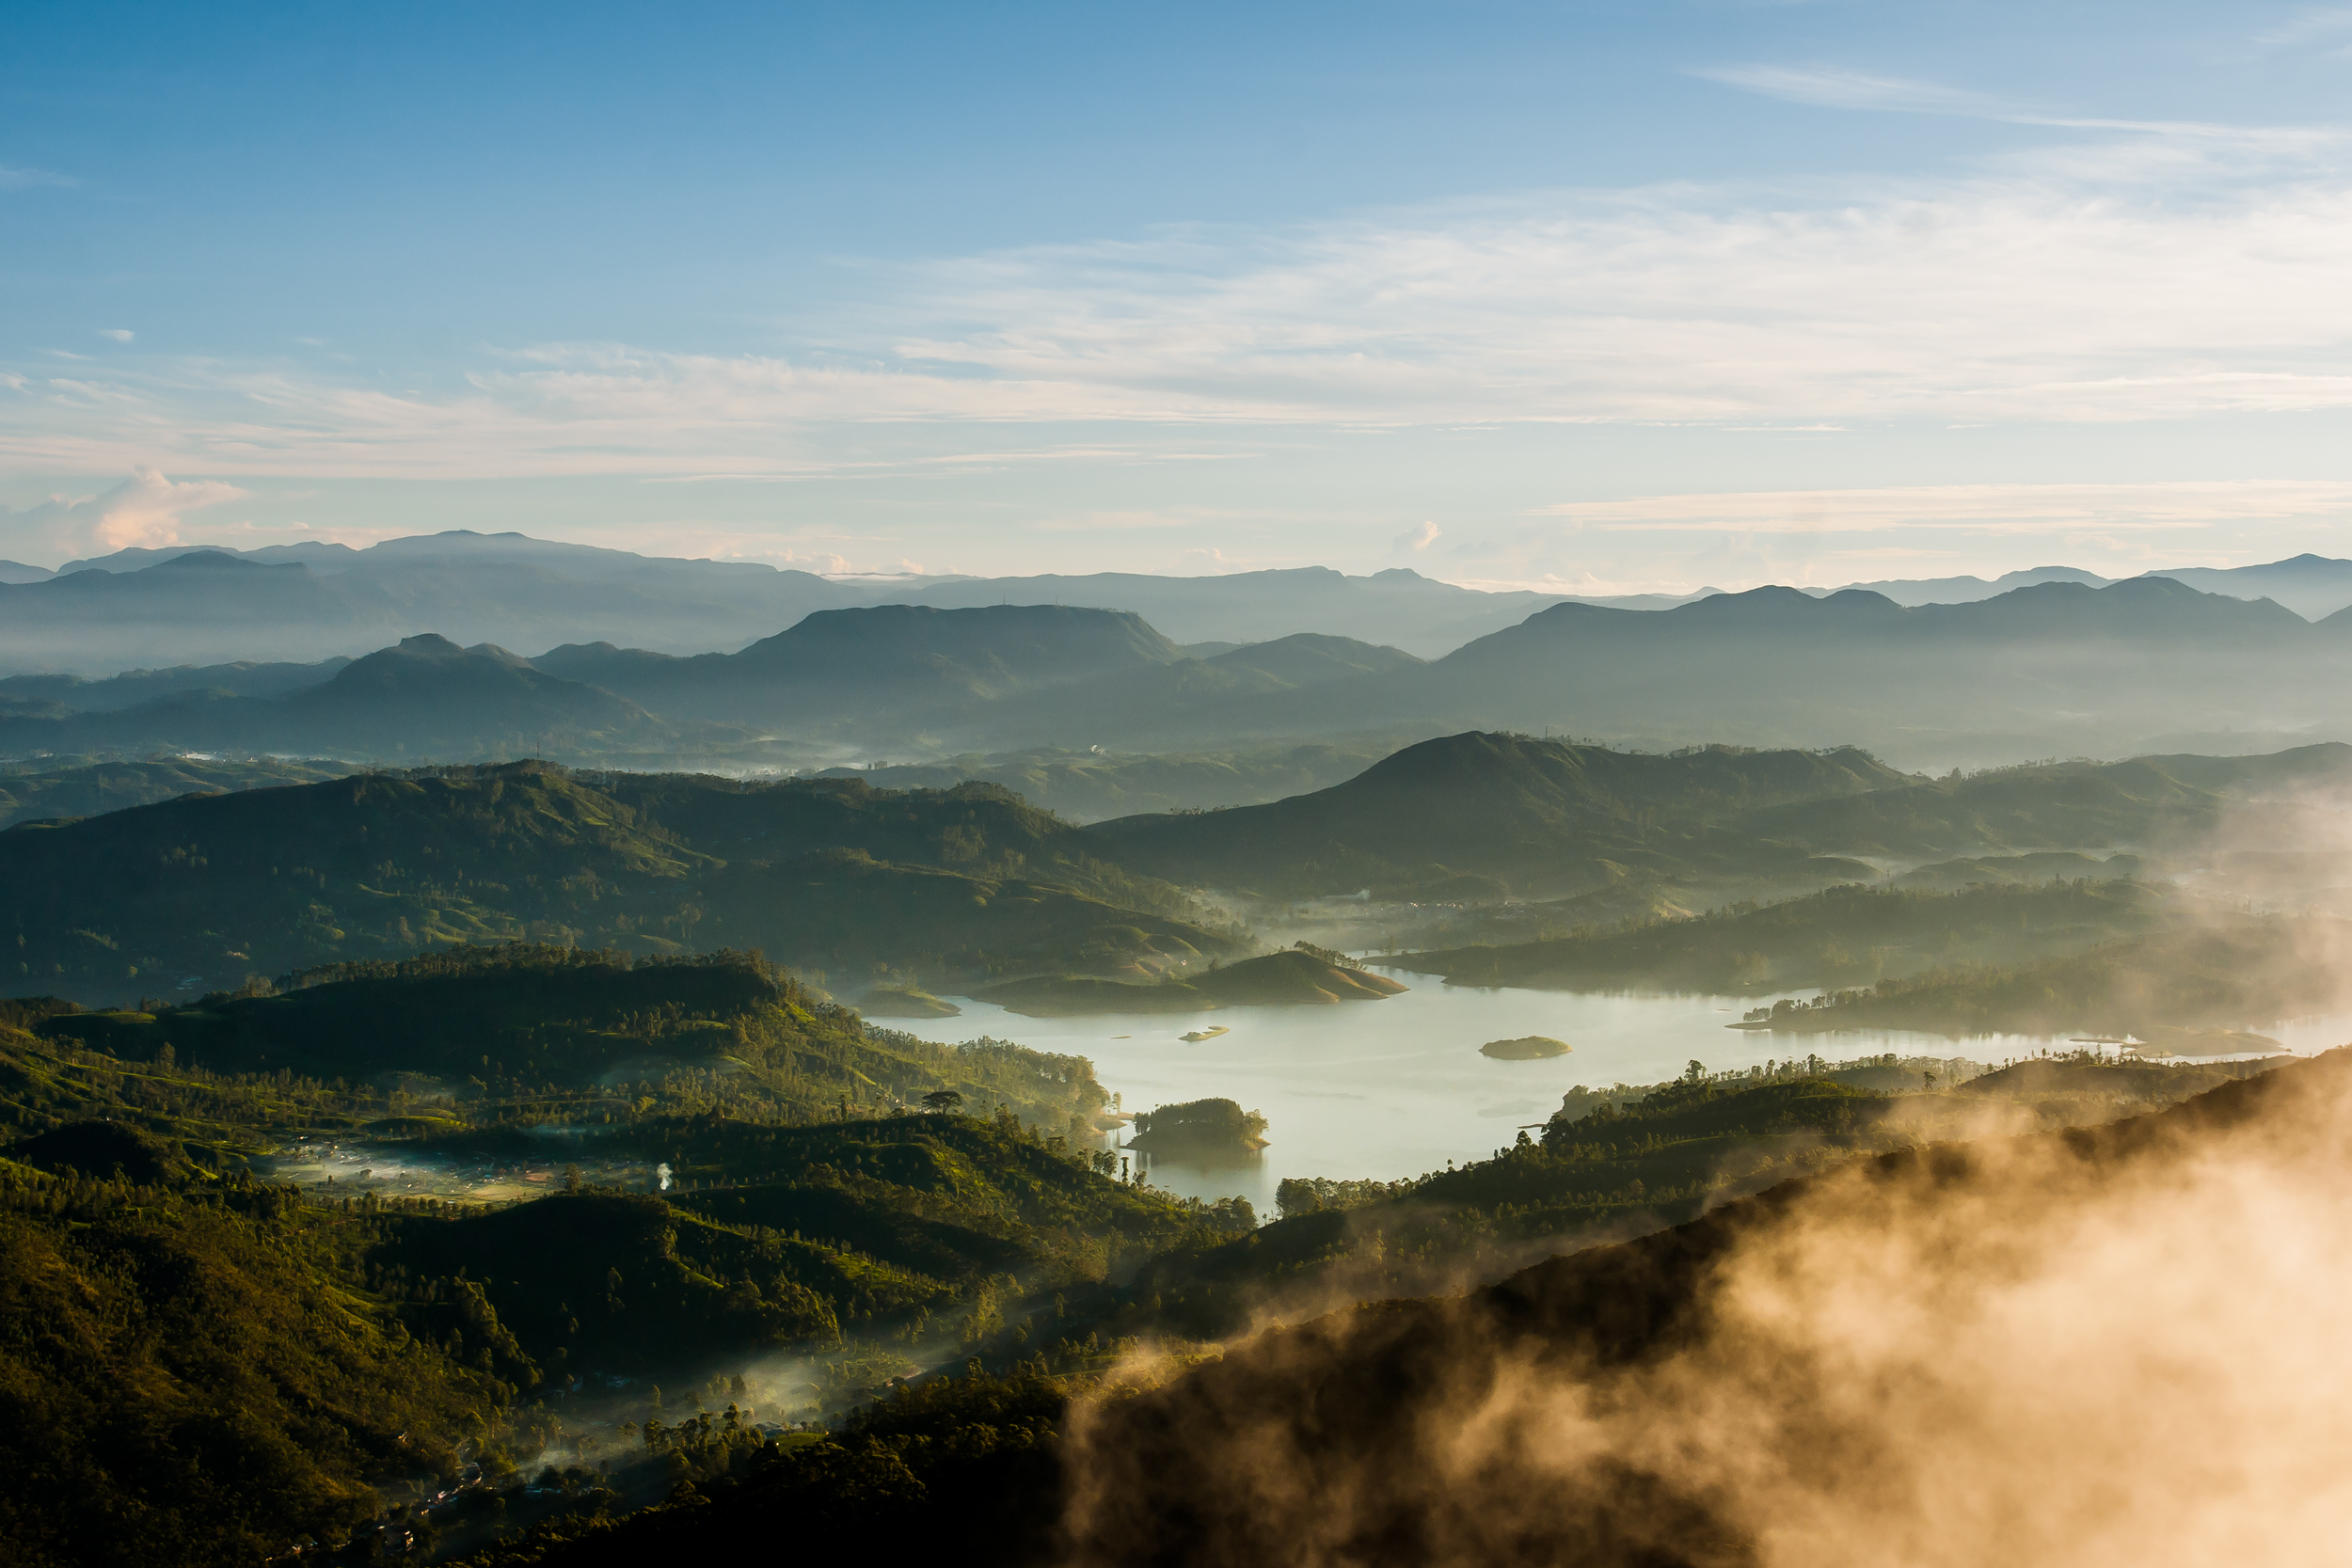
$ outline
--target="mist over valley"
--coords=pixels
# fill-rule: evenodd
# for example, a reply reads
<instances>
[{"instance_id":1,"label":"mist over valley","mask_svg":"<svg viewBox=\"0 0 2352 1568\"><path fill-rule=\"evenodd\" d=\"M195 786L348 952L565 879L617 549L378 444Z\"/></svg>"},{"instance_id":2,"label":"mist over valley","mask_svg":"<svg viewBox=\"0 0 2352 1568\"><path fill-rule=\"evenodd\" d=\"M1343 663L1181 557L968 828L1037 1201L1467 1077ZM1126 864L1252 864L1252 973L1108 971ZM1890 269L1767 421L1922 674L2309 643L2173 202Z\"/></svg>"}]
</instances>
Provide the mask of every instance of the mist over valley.
<instances>
[{"instance_id":1,"label":"mist over valley","mask_svg":"<svg viewBox=\"0 0 2352 1568\"><path fill-rule=\"evenodd\" d=\"M2340 165L2349 12L2269 0L2232 8L1730 6L819 7L149 8L13 6L0 156L0 1568L638 1568L671 1563L943 1560L980 1568L2173 1568L2342 1561L2352 1327L2352 187Z\"/></svg>"}]
</instances>

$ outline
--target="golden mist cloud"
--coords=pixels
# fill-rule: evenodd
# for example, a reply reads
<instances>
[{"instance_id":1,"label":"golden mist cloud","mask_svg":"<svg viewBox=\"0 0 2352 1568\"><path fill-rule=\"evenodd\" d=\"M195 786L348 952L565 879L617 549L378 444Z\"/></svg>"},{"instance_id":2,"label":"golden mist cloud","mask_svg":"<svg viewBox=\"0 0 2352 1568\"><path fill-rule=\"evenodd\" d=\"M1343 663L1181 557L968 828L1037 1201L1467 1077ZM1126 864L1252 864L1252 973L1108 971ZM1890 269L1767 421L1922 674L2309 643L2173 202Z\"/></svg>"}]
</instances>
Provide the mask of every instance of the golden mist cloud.
<instances>
[{"instance_id":1,"label":"golden mist cloud","mask_svg":"<svg viewBox=\"0 0 2352 1568\"><path fill-rule=\"evenodd\" d=\"M2345 1132L2352 1051L2235 1085L2172 1110L2103 1129L1887 1156L1732 1205L1678 1230L1546 1263L1493 1289L1449 1300L1379 1304L1264 1334L1166 1389L1089 1408L1073 1428L1070 1563L1805 1565L2320 1563L2341 1561L2352 1435L2352 1370L2340 1352L2352 1320L2352 1167Z\"/></svg>"}]
</instances>

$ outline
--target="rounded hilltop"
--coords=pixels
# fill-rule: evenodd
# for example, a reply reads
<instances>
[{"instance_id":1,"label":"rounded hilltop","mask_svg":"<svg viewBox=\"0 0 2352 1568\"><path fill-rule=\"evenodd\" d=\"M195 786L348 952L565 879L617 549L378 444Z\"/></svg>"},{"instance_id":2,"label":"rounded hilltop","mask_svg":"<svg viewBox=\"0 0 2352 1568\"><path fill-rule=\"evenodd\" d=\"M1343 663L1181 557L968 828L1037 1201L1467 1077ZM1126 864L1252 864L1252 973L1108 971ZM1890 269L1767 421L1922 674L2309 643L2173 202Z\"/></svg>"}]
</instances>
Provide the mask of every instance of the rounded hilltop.
<instances>
[{"instance_id":1,"label":"rounded hilltop","mask_svg":"<svg viewBox=\"0 0 2352 1568\"><path fill-rule=\"evenodd\" d=\"M1192 1161L1251 1158L1269 1144L1263 1135L1268 1124L1263 1113L1244 1110L1231 1099L1212 1098L1163 1107L1136 1116L1127 1148L1159 1157Z\"/></svg>"},{"instance_id":2,"label":"rounded hilltop","mask_svg":"<svg viewBox=\"0 0 2352 1568\"><path fill-rule=\"evenodd\" d=\"M1304 945L1199 973L1185 979L1141 985L1076 974L1041 975L1000 983L978 993L978 998L1027 1016L1060 1016L1094 1013L1184 1013L1248 1006L1326 1006L1343 1002L1382 1000L1408 990L1399 982L1367 972L1351 957Z\"/></svg>"}]
</instances>

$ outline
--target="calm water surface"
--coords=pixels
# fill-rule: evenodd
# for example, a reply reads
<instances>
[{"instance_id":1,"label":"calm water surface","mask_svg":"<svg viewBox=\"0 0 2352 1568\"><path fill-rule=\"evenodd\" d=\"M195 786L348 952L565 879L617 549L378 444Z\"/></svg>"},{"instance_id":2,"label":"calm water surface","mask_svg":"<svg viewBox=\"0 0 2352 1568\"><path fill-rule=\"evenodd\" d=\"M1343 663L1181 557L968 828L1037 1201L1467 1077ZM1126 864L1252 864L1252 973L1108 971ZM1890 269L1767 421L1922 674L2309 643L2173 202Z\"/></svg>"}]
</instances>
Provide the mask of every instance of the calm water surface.
<instances>
[{"instance_id":1,"label":"calm water surface","mask_svg":"<svg viewBox=\"0 0 2352 1568\"><path fill-rule=\"evenodd\" d=\"M1266 1115L1270 1145L1252 1165L1211 1171L1161 1161L1151 1167L1155 1183L1189 1196L1247 1196L1270 1219L1277 1181L1290 1176L1393 1180L1489 1157L1525 1124L1542 1123L1573 1085L1648 1084L1679 1075L1693 1058L1717 1071L1813 1053L1836 1061L1886 1052L1997 1062L2062 1042L2010 1036L1961 1040L1898 1033L1781 1036L1725 1027L1770 997L1608 994L1445 987L1438 977L1386 971L1412 989L1389 1000L1322 1006L1229 1008L1202 1014L1030 1019L959 996L960 1018L887 1022L928 1039L952 1043L988 1036L1046 1051L1086 1055L1129 1112L1216 1095ZM2264 1031L2305 1054L2352 1038L2352 1018L2309 1020ZM1570 1055L1534 1062L1495 1061L1478 1053L1486 1040L1544 1035L1570 1043ZM1180 1035L1221 1024L1231 1032L1207 1042L1184 1043Z\"/></svg>"}]
</instances>

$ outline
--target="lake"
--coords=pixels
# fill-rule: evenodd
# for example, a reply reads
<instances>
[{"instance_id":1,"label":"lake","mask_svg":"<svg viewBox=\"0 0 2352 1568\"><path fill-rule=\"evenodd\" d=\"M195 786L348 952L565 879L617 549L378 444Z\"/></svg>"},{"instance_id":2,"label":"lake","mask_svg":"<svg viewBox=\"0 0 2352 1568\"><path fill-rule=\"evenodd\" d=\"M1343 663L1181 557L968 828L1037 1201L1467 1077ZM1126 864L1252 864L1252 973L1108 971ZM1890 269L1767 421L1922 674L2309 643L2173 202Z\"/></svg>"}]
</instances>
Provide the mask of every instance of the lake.
<instances>
[{"instance_id":1,"label":"lake","mask_svg":"<svg viewBox=\"0 0 2352 1568\"><path fill-rule=\"evenodd\" d=\"M1253 1165L1211 1171L1162 1160L1150 1167L1155 1183L1187 1196L1247 1196L1264 1218L1273 1217L1275 1184L1287 1176L1392 1180L1490 1157L1526 1124L1541 1124L1573 1085L1648 1084L1680 1075L1693 1058L1719 1071L1811 1053L1840 1061L1892 1051L1907 1056L1963 1056L1994 1064L2066 1042L2015 1036L1964 1040L1889 1031L1802 1036L1729 1030L1745 1010L1777 999L1447 988L1438 977L1382 970L1412 989L1389 1000L1322 1006L1226 1008L1208 1013L1031 1019L959 996L960 1018L886 1022L927 1039L955 1043L986 1036L1093 1059L1101 1080L1131 1112L1217 1095L1266 1115L1270 1145ZM2303 1054L2352 1038L2352 1017L2302 1020L2263 1031ZM1484 1042L1531 1035L1551 1036L1572 1045L1571 1055L1537 1061L1496 1061L1478 1053ZM1231 1032L1200 1043L1183 1043L1181 1034L1221 1024Z\"/></svg>"}]
</instances>

